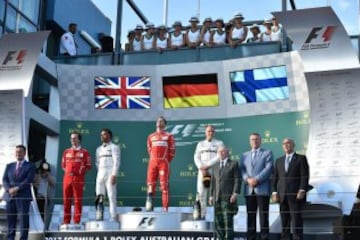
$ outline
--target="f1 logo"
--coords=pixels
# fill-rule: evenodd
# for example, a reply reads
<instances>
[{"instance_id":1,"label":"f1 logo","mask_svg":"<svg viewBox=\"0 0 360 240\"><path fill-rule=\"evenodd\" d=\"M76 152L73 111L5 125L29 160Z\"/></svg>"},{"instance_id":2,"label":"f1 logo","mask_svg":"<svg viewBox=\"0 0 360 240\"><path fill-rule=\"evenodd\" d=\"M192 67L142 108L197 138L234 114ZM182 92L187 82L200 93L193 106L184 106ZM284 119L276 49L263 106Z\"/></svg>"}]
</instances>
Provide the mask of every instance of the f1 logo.
<instances>
[{"instance_id":1,"label":"f1 logo","mask_svg":"<svg viewBox=\"0 0 360 240\"><path fill-rule=\"evenodd\" d=\"M154 224L155 218L153 217L143 217L140 222L138 226L139 227L149 227Z\"/></svg>"},{"instance_id":2,"label":"f1 logo","mask_svg":"<svg viewBox=\"0 0 360 240\"><path fill-rule=\"evenodd\" d=\"M323 42L329 42L331 39L334 32L335 32L336 26L327 26L324 32L321 37L323 38ZM319 32L325 27L314 27L311 31L307 38L305 42L305 44L309 44L312 40L317 39L319 36Z\"/></svg>"},{"instance_id":3,"label":"f1 logo","mask_svg":"<svg viewBox=\"0 0 360 240\"><path fill-rule=\"evenodd\" d=\"M6 65L10 62L16 61L16 65L18 65L22 64L27 53L27 50L23 49L16 51L9 51L6 56L2 64L2 65Z\"/></svg>"}]
</instances>

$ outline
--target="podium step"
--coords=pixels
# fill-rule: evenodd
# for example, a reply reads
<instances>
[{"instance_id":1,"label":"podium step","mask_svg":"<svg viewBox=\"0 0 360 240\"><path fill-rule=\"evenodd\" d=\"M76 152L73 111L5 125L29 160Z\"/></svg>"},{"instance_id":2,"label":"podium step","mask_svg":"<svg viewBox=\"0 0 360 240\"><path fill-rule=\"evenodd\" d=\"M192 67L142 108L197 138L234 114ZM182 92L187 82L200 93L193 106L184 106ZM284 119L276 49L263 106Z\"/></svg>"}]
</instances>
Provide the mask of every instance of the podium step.
<instances>
[{"instance_id":1,"label":"podium step","mask_svg":"<svg viewBox=\"0 0 360 240\"><path fill-rule=\"evenodd\" d=\"M121 229L124 230L175 230L180 229L181 213L169 212L128 212L130 213L121 214Z\"/></svg>"},{"instance_id":2,"label":"podium step","mask_svg":"<svg viewBox=\"0 0 360 240\"><path fill-rule=\"evenodd\" d=\"M213 226L214 225L210 222L203 220L188 220L181 222L181 230L188 231L208 231L212 230Z\"/></svg>"},{"instance_id":3,"label":"podium step","mask_svg":"<svg viewBox=\"0 0 360 240\"><path fill-rule=\"evenodd\" d=\"M63 224L59 226L59 230L60 232L63 231L84 231L85 229L84 225L82 224Z\"/></svg>"},{"instance_id":4,"label":"podium step","mask_svg":"<svg viewBox=\"0 0 360 240\"><path fill-rule=\"evenodd\" d=\"M116 221L90 221L85 224L85 230L90 231L96 231L113 230L119 230L120 228L120 223Z\"/></svg>"}]
</instances>

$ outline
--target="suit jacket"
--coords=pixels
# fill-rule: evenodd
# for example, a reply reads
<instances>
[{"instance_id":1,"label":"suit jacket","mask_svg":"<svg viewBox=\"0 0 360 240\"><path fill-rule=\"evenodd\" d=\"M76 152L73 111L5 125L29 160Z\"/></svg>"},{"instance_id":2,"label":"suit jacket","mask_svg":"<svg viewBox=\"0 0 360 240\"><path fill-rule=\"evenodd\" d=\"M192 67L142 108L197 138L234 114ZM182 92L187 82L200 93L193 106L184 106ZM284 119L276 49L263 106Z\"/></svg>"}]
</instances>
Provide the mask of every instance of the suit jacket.
<instances>
[{"instance_id":1,"label":"suit jacket","mask_svg":"<svg viewBox=\"0 0 360 240\"><path fill-rule=\"evenodd\" d=\"M278 193L280 198L280 202L284 200L285 196L292 198L296 198L296 193L301 189L308 191L309 172L309 168L306 156L294 153L289 165L287 173L285 170L285 155L277 159L276 162L274 172L272 186L273 184L273 191Z\"/></svg>"},{"instance_id":2,"label":"suit jacket","mask_svg":"<svg viewBox=\"0 0 360 240\"><path fill-rule=\"evenodd\" d=\"M252 161L251 156L251 151L243 153L240 163L240 169L242 178L244 182L244 195L250 195L254 191L258 195L271 195L271 182L270 178L273 170L273 154L271 150L260 148L255 158L255 161ZM256 178L259 184L254 188L248 185L246 180L250 177Z\"/></svg>"},{"instance_id":3,"label":"suit jacket","mask_svg":"<svg viewBox=\"0 0 360 240\"><path fill-rule=\"evenodd\" d=\"M221 170L219 164L215 164L213 167L212 183L210 188L211 194L213 197L214 201L224 200L229 201L232 194L235 193L240 194L240 185L241 179L240 179L238 163L229 159L228 159L225 166Z\"/></svg>"},{"instance_id":4,"label":"suit jacket","mask_svg":"<svg viewBox=\"0 0 360 240\"><path fill-rule=\"evenodd\" d=\"M27 161L24 161L19 171L19 175L16 175L16 166L17 162L14 162L7 164L4 174L2 179L5 190L4 200L8 201L14 198L28 199L30 200L32 199L31 190L31 184L33 183L36 171L35 166L31 163ZM11 197L8 192L11 187L19 187L19 190L16 196Z\"/></svg>"}]
</instances>

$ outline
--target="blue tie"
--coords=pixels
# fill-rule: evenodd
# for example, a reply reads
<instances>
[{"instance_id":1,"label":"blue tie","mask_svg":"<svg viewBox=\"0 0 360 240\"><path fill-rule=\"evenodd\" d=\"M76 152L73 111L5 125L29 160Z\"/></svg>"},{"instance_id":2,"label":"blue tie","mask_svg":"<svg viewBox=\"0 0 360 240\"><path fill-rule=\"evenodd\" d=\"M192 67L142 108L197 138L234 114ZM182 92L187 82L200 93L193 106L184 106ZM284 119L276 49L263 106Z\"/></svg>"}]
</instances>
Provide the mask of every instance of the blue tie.
<instances>
[{"instance_id":1,"label":"blue tie","mask_svg":"<svg viewBox=\"0 0 360 240\"><path fill-rule=\"evenodd\" d=\"M257 155L257 151L253 151L251 154L251 165L254 166L256 161L255 160Z\"/></svg>"}]
</instances>

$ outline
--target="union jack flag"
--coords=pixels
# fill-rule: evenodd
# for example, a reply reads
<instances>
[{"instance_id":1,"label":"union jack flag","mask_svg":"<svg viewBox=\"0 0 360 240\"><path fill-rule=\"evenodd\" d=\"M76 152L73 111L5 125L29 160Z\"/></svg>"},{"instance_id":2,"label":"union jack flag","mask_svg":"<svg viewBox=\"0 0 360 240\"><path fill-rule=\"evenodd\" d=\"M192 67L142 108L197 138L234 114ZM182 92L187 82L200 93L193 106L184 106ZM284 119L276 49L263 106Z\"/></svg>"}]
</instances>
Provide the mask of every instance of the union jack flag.
<instances>
[{"instance_id":1,"label":"union jack flag","mask_svg":"<svg viewBox=\"0 0 360 240\"><path fill-rule=\"evenodd\" d=\"M119 77L95 77L95 109L117 109L119 108L124 109L146 109L150 108L151 104L150 99L150 77L128 77L123 76Z\"/></svg>"}]
</instances>

